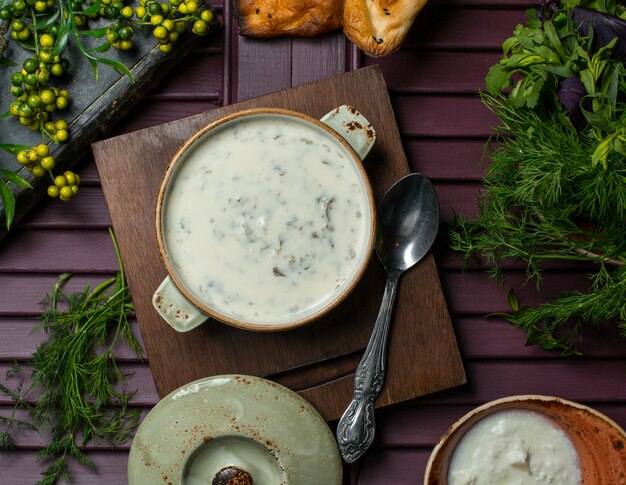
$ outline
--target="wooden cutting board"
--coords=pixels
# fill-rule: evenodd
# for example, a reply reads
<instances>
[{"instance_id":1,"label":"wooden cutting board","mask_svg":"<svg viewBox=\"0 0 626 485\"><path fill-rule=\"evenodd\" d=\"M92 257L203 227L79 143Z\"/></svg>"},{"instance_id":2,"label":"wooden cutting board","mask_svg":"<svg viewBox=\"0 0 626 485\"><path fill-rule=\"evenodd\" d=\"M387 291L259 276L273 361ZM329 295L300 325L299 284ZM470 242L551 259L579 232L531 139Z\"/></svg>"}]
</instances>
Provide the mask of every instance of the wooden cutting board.
<instances>
[{"instance_id":1,"label":"wooden cutting board","mask_svg":"<svg viewBox=\"0 0 626 485\"><path fill-rule=\"evenodd\" d=\"M378 201L393 182L408 173L408 166L385 83L379 68L375 66L274 93L179 120L95 143L92 147L116 235L157 390L161 397L189 381L216 374L240 373L268 377L297 391L314 405L327 421L339 418L352 396L353 374L371 332L383 293L385 274L377 258L373 258L361 282L341 305L321 320L299 329L273 333L256 333L237 329L213 320L188 333L178 334L158 316L151 303L152 294L166 274L157 249L154 222L155 201L161 179L170 159L186 139L211 121L238 110L256 107L279 107L302 112L318 118L337 106L347 104L354 106L368 118L377 132L377 142L364 164ZM429 256L402 277L391 328L385 385L376 405L384 406L465 383L466 379L433 257Z\"/></svg>"}]
</instances>

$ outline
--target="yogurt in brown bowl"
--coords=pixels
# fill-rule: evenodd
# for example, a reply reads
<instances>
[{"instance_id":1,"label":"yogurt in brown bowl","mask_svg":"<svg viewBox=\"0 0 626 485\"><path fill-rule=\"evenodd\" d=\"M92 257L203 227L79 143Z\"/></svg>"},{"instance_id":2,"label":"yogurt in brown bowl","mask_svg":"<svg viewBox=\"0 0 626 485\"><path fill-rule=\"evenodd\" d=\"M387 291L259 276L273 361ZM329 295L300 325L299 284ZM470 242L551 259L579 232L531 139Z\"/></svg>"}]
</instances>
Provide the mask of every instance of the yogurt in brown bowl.
<instances>
[{"instance_id":1,"label":"yogurt in brown bowl","mask_svg":"<svg viewBox=\"0 0 626 485\"><path fill-rule=\"evenodd\" d=\"M626 435L622 428L606 416L584 405L555 397L535 395L523 395L503 398L485 404L471 411L456 422L437 443L429 459L423 485L537 485L541 484L568 485L626 484Z\"/></svg>"},{"instance_id":2,"label":"yogurt in brown bowl","mask_svg":"<svg viewBox=\"0 0 626 485\"><path fill-rule=\"evenodd\" d=\"M166 173L158 196L156 215L157 239L161 255L171 281L157 291L153 299L156 307L176 330L186 331L210 316L227 323L251 330L279 330L303 325L323 315L345 298L361 276L372 253L375 215L371 188L357 153L349 142L326 124L298 113L273 109L257 109L234 114L210 125L187 142L173 160ZM373 141L373 132L367 121L350 119L360 114L346 107L330 113L330 121L350 140L354 135L357 150L369 149L367 136ZM183 309L175 290L194 307Z\"/></svg>"}]
</instances>

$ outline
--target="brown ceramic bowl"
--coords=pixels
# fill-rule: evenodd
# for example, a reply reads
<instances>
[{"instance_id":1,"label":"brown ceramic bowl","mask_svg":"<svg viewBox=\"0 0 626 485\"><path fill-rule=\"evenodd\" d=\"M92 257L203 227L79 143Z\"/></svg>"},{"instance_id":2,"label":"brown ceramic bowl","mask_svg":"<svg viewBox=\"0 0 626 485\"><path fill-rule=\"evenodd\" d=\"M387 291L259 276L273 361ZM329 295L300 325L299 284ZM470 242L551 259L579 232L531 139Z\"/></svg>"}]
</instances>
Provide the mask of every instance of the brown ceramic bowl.
<instances>
[{"instance_id":1,"label":"brown ceramic bowl","mask_svg":"<svg viewBox=\"0 0 626 485\"><path fill-rule=\"evenodd\" d=\"M622 428L611 419L595 410L580 404L555 397L536 395L522 395L503 398L485 404L473 410L454 423L433 449L426 468L424 485L448 485L447 475L452 456L458 443L472 426L483 418L503 410L528 410L544 416L563 429L573 444L578 454L582 480L581 485L620 484L626 483L626 434Z\"/></svg>"},{"instance_id":2,"label":"brown ceramic bowl","mask_svg":"<svg viewBox=\"0 0 626 485\"><path fill-rule=\"evenodd\" d=\"M361 277L365 270L373 252L375 220L375 209L372 189L358 154L353 146L358 150L358 145L352 145L356 133L344 132L341 137L332 127L332 122L324 122L330 114L325 117L320 121L303 114L282 109L260 108L238 112L215 121L198 132L187 141L174 156L163 178L158 195L156 209L156 222L157 242L160 254L169 276L183 297L197 308L201 313L231 325L249 330L262 331L271 331L291 329L304 325L323 316L334 308L349 294ZM275 176L266 169L258 179L254 178L261 169L256 168L265 164L279 148L272 143L285 145L285 140L299 140L294 134L290 139L288 134L273 136L274 134L280 132L278 127L285 126L278 124L285 122L300 126L306 136L309 132L312 141L307 138L299 137L300 141L305 147L298 153L302 154L302 159L307 161L315 159L315 163L311 163L307 165L292 165L300 162L299 157L285 158L280 159L281 166L277 167L286 174L283 179L290 177L295 178L296 183L289 186L285 191L298 192L287 203L283 203L283 207L296 206L304 196L309 197L306 203L311 207L311 200L317 200L317 206L322 196L318 196L318 192L326 193L327 187L315 181L315 187L310 192L306 192L311 185L306 179L311 178L318 173L324 173L319 177L328 177L324 171L331 170L325 167L331 166L340 167L336 169L348 174L347 179L353 187L359 187L358 194L354 196L357 204L352 210L353 220L359 220L354 224L360 224L359 229L355 231L349 229L347 225L335 224L331 231L335 231L334 234L341 235L343 240L350 239L352 245L343 247L354 247L353 262L348 264L344 280L327 280L324 287L332 285L323 293L318 294L304 283L300 284L307 289L299 291L312 292L311 299L316 302L303 310L299 306L290 315L291 309L283 310L275 310L269 303L267 307L271 310L267 310L269 316L264 319L263 317L250 316L258 307L251 302L263 291L270 293L268 289L275 281L267 281L276 278L284 280L289 280L281 270L288 267L286 262L281 268L274 266L273 271L271 264L262 270L268 284L263 284L260 276L256 286L247 283L250 279L250 273L245 274L246 269L228 272L225 268L217 269L222 262L227 260L225 256L215 257L215 244L212 249L207 249L207 238L196 236L200 231L189 229L189 235L180 236L177 232L176 237L181 237L176 244L172 243L168 244L167 227L183 227L181 215L174 218L168 218L168 204L177 204L184 207L177 214L185 214L182 210L187 210L187 206L205 204L203 198L192 198L192 190L184 190L176 188L179 179L188 180L193 178L185 172L188 166L198 167L203 170L192 171L194 183L199 176L206 187L202 189L208 200L212 193L223 190L224 184L215 183L211 177L219 177L216 173L224 171L228 167L238 164L242 165L248 163L251 168L245 170L241 177L241 181L237 182L239 190L248 190L247 187L251 187L255 192L251 196L243 195L244 200L264 200L278 198L278 192L274 193L272 188L272 192L263 185L262 177L268 179ZM226 154L231 157L222 159L218 156L209 156L210 151L201 151L209 149L222 137L234 136L238 140L237 135L242 139L231 147L240 147L250 139L238 134L244 131L245 123L262 123L262 125L255 124L256 134L263 133L266 139L257 151L246 152L246 155L250 154L249 158L239 155L231 155L231 150L215 152L219 155ZM188 243L183 238L195 238L200 244L195 243L194 249L198 249L193 255L194 265L209 269L202 276L202 282L198 277L192 284L186 277L181 275L177 261L181 261L180 257L174 255L178 250L177 246L182 246ZM248 251L253 243L246 241L247 233L241 236L241 242L232 244L236 230L237 219L232 218L218 226L219 221L213 227L217 226L220 231L228 232L230 247L239 246L243 247L242 251ZM349 186L347 182L341 189L331 193L338 195L333 197L326 207L326 216L330 222L329 210L330 204L346 204L340 200L345 200ZM357 111L349 107L341 107L331 113L337 116L345 116L341 119L345 126L350 117L361 116ZM265 301L277 301L274 305L278 308L279 304L291 305L289 293L273 292ZM231 210L232 203L230 198L224 198L217 201L212 201L210 207L217 207L219 211ZM218 278L230 277L231 274L243 274L242 279L234 282L228 281L229 286L220 279L216 283L211 279ZM319 253L314 253L309 267L315 268L315 265L323 263L324 257ZM250 222L245 222L252 231L259 222L256 213ZM204 157L202 163L208 160L213 164L211 170L196 162L200 156ZM318 238L316 231L307 229L306 238ZM238 268L243 267L243 258L232 257L233 264L239 264ZM331 239L329 254L338 253ZM372 143L375 136L370 124L367 124ZM233 310L223 305L229 305L233 306L240 305L237 309L242 314L238 314ZM280 246L277 245L279 252L282 248L283 253L289 252L281 246L284 240L280 239ZM213 296L219 292L218 288L228 288L218 297ZM274 217L274 212L267 218L271 223L279 217ZM308 274L301 271L302 281L307 281ZM181 329L176 326L176 322L169 322L180 331L187 331L189 327ZM189 227L199 228L196 222L189 222ZM290 214L296 218L303 214L292 211ZM254 254L258 255L270 245L268 244ZM306 158L304 154L309 154L311 149L315 155ZM290 187L301 187L305 190L296 191ZM257 201L254 206L250 202L252 209L251 214L257 207ZM249 297L249 303L231 303L235 301L247 301ZM189 160L196 156L194 161L195 165L191 165ZM252 277L257 278L260 272L252 273ZM201 219L203 225L207 226L210 222L205 222L205 219ZM227 193L229 197L236 192L231 191ZM160 298L155 306L159 309ZM354 212L360 219L354 219ZM330 155L324 156L325 149ZM279 315L274 318L272 311ZM234 291L240 293L232 297ZM296 256L303 256L301 254L294 252ZM232 152L236 152L237 148L233 148ZM251 288L242 289L246 285ZM259 236L255 241L262 240ZM202 212L202 217L205 217L205 212ZM353 203L348 199L347 204ZM256 195L261 193L270 195ZM303 265L305 271L309 269ZM249 161L254 159L254 164ZM218 204L223 204L224 209ZM298 260L294 255L293 260ZM301 191L304 195L298 195ZM180 198L183 202L177 202ZM213 223L213 217L209 221ZM209 284L203 283L209 280ZM250 312L249 316L244 312ZM279 223L283 224L282 218ZM226 243L221 246L227 247ZM274 251L273 245L270 250ZM312 197L317 195L318 199ZM232 211L241 210L237 208ZM178 232L182 233L183 228ZM325 156L330 160L325 160ZM295 281L294 285L299 283Z\"/></svg>"}]
</instances>

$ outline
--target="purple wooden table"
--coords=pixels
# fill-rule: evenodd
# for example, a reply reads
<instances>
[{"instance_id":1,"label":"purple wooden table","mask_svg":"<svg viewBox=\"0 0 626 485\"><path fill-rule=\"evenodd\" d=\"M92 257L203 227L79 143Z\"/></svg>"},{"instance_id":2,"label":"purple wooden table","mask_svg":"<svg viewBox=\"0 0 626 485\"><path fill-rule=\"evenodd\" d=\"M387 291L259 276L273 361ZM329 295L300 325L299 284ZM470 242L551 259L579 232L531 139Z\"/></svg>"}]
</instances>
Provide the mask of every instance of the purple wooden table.
<instances>
[{"instance_id":1,"label":"purple wooden table","mask_svg":"<svg viewBox=\"0 0 626 485\"><path fill-rule=\"evenodd\" d=\"M483 145L495 121L476 96L488 67L498 59L500 44L524 17L524 9L531 5L523 0L432 0L418 18L401 52L380 60L362 58L339 32L315 39L284 39L260 43L239 37L228 5L222 10L227 20L225 31L209 37L184 60L179 67L116 128L119 133L136 130L226 104L378 62L385 74L412 170L421 172L432 178L439 195L444 224L454 210L472 215L483 169L479 163ZM380 411L374 449L359 463L348 468L349 484L421 484L425 464L434 443L452 422L477 405L502 396L531 393L555 395L592 405L626 427L626 345L611 328L588 335L582 347L585 357L572 359L525 346L523 334L501 321L483 318L486 313L507 310L505 293L490 280L479 263L462 272L462 261L451 253L442 239L434 251L468 376L468 385ZM94 162L87 156L79 171L84 184L78 197L68 205L46 200L0 244L0 377L14 360L25 361L41 338L29 335L41 310L38 303L63 271L76 273L69 286L72 290L104 280L118 269L107 229L110 223ZM34 484L43 468L34 457L45 441L34 432L18 434L18 451L0 456L0 484ZM98 467L96 472L79 465L73 466L76 484L125 484L128 445L116 451L93 446L89 454ZM531 285L522 287L525 274L515 265L506 268L507 282L519 286L521 298L528 304L557 294L561 288L586 287L582 271L566 265L555 266L546 273L544 290L539 296ZM133 403L146 413L158 401L148 362L140 363L125 349L117 354L125 370L135 373L130 383L139 389ZM0 398L0 415L10 414L10 403L3 394Z\"/></svg>"}]
</instances>

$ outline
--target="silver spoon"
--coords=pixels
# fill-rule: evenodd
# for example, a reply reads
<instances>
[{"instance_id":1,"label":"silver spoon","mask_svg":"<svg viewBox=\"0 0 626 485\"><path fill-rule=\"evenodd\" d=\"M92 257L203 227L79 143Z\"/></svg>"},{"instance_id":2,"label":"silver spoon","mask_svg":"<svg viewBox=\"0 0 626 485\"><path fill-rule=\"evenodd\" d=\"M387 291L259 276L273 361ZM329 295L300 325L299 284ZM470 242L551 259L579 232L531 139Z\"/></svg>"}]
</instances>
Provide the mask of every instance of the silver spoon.
<instances>
[{"instance_id":1,"label":"silver spoon","mask_svg":"<svg viewBox=\"0 0 626 485\"><path fill-rule=\"evenodd\" d=\"M398 282L401 275L424 257L430 249L437 233L439 221L439 209L436 194L429 180L421 174L415 173L406 176L395 183L384 196L377 210L376 251L387 272L387 280L381 305L369 342L355 373L354 384L354 397L338 423L337 430L337 437L340 450L345 462L352 463L361 457L372 443L375 431L374 403L382 388L384 379L387 335Z\"/></svg>"}]
</instances>

